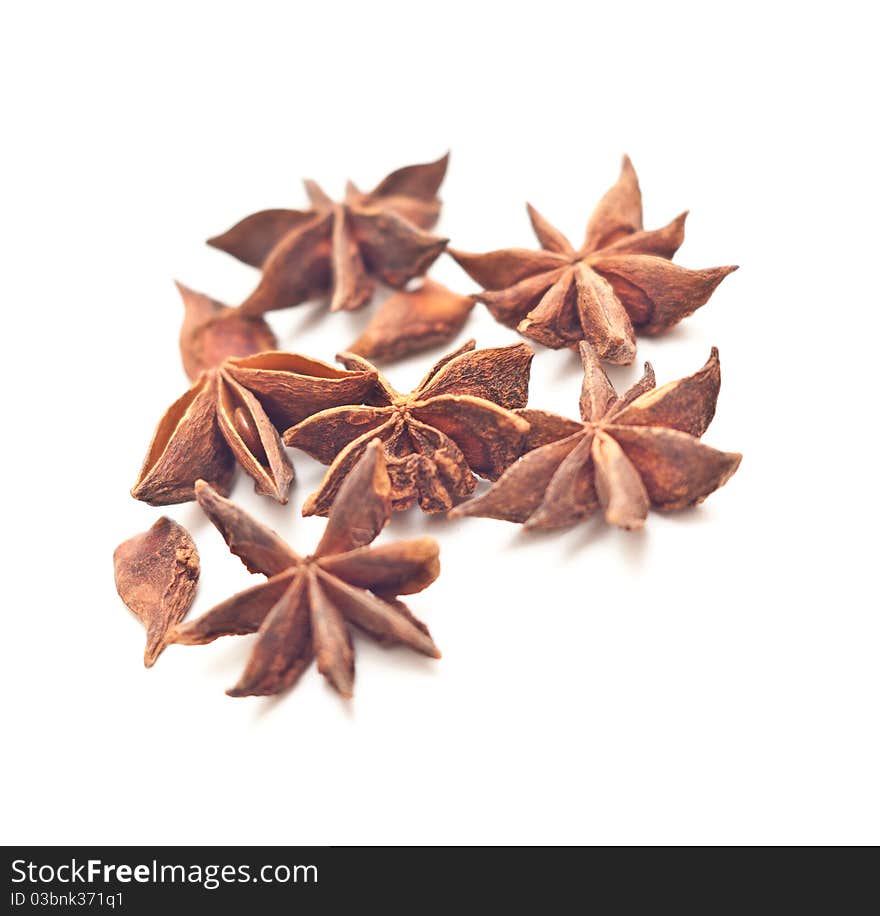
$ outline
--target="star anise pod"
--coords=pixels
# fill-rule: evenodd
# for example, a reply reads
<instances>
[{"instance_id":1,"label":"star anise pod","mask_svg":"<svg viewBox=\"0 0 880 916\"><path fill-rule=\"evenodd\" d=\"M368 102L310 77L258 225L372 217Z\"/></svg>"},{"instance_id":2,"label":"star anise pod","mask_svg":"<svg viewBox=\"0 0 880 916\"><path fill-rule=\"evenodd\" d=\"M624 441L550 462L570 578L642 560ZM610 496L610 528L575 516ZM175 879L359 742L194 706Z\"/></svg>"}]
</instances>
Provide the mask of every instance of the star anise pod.
<instances>
[{"instance_id":1,"label":"star anise pod","mask_svg":"<svg viewBox=\"0 0 880 916\"><path fill-rule=\"evenodd\" d=\"M636 173L628 157L624 157L620 178L601 200L590 218L583 243L577 248L530 205L526 209L543 250L508 249L479 254L448 250L459 264L485 290L477 295L497 320L542 344L558 350L586 339L604 361L620 364L632 363L636 349L634 329L647 334L662 333L704 304L724 277L737 268L730 266L691 271L669 261L683 241L686 212L659 230L645 231L642 227L641 194Z\"/></svg>"},{"instance_id":2,"label":"star anise pod","mask_svg":"<svg viewBox=\"0 0 880 916\"><path fill-rule=\"evenodd\" d=\"M617 395L593 349L583 342L579 345L585 373L580 401L581 423L537 410L520 411L531 424L529 447L533 449L513 464L487 492L453 509L452 516L482 516L524 523L526 528L557 528L588 518L601 505L607 522L629 530L643 527L649 507L672 511L697 504L725 483L738 468L742 455L715 450L699 441L714 416L720 385L719 352L714 348L705 366L695 374L655 389L653 368L646 362L644 376L622 396Z\"/></svg>"},{"instance_id":3,"label":"star anise pod","mask_svg":"<svg viewBox=\"0 0 880 916\"><path fill-rule=\"evenodd\" d=\"M405 510L417 502L426 513L445 511L474 491L477 475L495 480L521 453L529 428L528 422L511 411L527 404L530 365L534 352L525 344L475 351L473 339L435 364L413 393L400 395L368 360L346 352L336 358L349 369L377 373L375 387L365 406L339 407L323 411L286 430L282 438L287 445L298 447L330 467L319 489L308 497L303 507L303 515L326 515L345 478L373 439L383 441L392 488L392 506L395 511Z\"/></svg>"},{"instance_id":4,"label":"star anise pod","mask_svg":"<svg viewBox=\"0 0 880 916\"><path fill-rule=\"evenodd\" d=\"M448 240L424 232L436 223L441 205L436 195L447 169L448 155L435 162L401 168L388 175L370 192L363 192L349 182L343 202L335 202L311 179L304 182L311 207L306 210L270 209L250 215L223 234L208 240L208 244L227 252L246 263L263 269L260 283L240 307L244 314L254 315L292 306L317 297L329 297L331 310L355 310L365 305L371 299L377 280L397 289L424 273L445 247Z\"/></svg>"},{"instance_id":5,"label":"star anise pod","mask_svg":"<svg viewBox=\"0 0 880 916\"><path fill-rule=\"evenodd\" d=\"M295 473L275 428L285 428L320 410L337 405L361 402L376 380L373 370L345 371L305 356L275 351L259 352L275 342L263 319L253 319L193 291L179 287L187 310L180 342L184 366L195 384L168 408L158 425L131 495L152 505L164 505L192 500L194 483L200 477L227 494L236 462L255 480L255 491L285 503ZM235 358L240 353L255 354Z\"/></svg>"},{"instance_id":6,"label":"star anise pod","mask_svg":"<svg viewBox=\"0 0 880 916\"><path fill-rule=\"evenodd\" d=\"M266 528L200 480L196 486L197 500L231 548L251 572L266 574L269 580L229 598L196 620L176 627L170 641L186 644L204 644L224 635L259 633L240 683L226 692L233 697L276 694L293 685L316 656L319 670L342 696L351 697L354 678L354 656L349 627L353 625L384 643L405 645L433 658L441 656L427 630L396 597L421 591L437 578L439 571L438 544L430 537L372 547L368 547L391 517L390 485L380 444L375 441L348 476L329 515L325 532L313 555L301 558L273 531Z\"/></svg>"},{"instance_id":7,"label":"star anise pod","mask_svg":"<svg viewBox=\"0 0 880 916\"><path fill-rule=\"evenodd\" d=\"M144 654L144 666L151 667L166 646L168 631L185 616L193 602L200 573L199 555L196 546L187 530L169 518L163 516L150 529L123 542L113 551L114 574L117 590L123 601L140 620L146 630L147 638Z\"/></svg>"},{"instance_id":8,"label":"star anise pod","mask_svg":"<svg viewBox=\"0 0 880 916\"><path fill-rule=\"evenodd\" d=\"M438 282L426 278L419 289L400 291L388 298L377 310L359 338L348 348L348 352L381 362L390 362L446 343L458 334L476 303L473 297L456 294Z\"/></svg>"}]
</instances>

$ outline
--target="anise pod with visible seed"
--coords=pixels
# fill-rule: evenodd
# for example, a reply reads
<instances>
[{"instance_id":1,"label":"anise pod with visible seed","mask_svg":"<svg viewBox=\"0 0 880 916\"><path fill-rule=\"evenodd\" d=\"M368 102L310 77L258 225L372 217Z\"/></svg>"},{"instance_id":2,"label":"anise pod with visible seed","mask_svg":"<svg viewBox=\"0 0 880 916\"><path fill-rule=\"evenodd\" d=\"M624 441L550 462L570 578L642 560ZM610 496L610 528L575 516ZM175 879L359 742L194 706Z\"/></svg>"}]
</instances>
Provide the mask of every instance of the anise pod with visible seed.
<instances>
[{"instance_id":1,"label":"anise pod with visible seed","mask_svg":"<svg viewBox=\"0 0 880 916\"><path fill-rule=\"evenodd\" d=\"M636 173L628 157L624 157L620 178L593 210L582 245L577 248L530 205L526 208L542 250L508 249L476 254L449 249L449 253L484 290L475 297L485 303L496 319L543 345L558 349L586 340L602 360L619 364L631 363L636 351L635 332L659 335L706 303L720 281L737 267L729 266L690 271L670 261L683 240L686 211L661 230L643 231L641 194Z\"/></svg>"},{"instance_id":2,"label":"anise pod with visible seed","mask_svg":"<svg viewBox=\"0 0 880 916\"><path fill-rule=\"evenodd\" d=\"M720 386L719 352L714 348L705 366L695 374L655 389L651 364L646 364L644 377L619 397L594 351L583 341L580 348L585 377L580 401L581 423L534 409L519 411L530 423L530 451L525 454L485 493L456 507L449 515L490 517L521 523L530 529L562 527L590 517L601 505L607 522L629 530L643 527L649 507L666 510L681 509L699 503L734 475L742 456L716 450L699 441L713 417Z\"/></svg>"},{"instance_id":3,"label":"anise pod with visible seed","mask_svg":"<svg viewBox=\"0 0 880 916\"><path fill-rule=\"evenodd\" d=\"M114 552L114 573L117 590L123 601L141 621L147 632L144 666L151 667L168 643L168 632L186 615L194 600L200 569L199 556L195 545L187 530L167 517L162 517L148 530L121 543Z\"/></svg>"},{"instance_id":4,"label":"anise pod with visible seed","mask_svg":"<svg viewBox=\"0 0 880 916\"><path fill-rule=\"evenodd\" d=\"M210 244L263 271L260 283L240 307L245 315L259 315L268 311L289 307L317 297L329 297L331 310L354 310L366 305L373 295L376 280L399 289L414 277L423 275L448 242L425 231L436 223L440 207L436 194L447 170L448 154L436 162L406 167L391 173L370 192L362 192L349 182L344 200L336 203L313 181L304 182L311 206L308 210L266 210L248 216L226 232L208 240Z\"/></svg>"},{"instance_id":5,"label":"anise pod with visible seed","mask_svg":"<svg viewBox=\"0 0 880 916\"><path fill-rule=\"evenodd\" d=\"M377 377L373 371L344 371L317 360L295 354L273 351L235 358L244 349L242 336L237 332L227 337L226 329L236 326L230 322L220 336L215 336L211 347L200 349L198 363L204 367L192 387L167 410L159 423L131 495L156 506L194 500L193 485L198 478L208 481L222 492L228 492L236 462L254 479L256 492L286 503L294 472L274 424L284 428L328 407L361 402ZM184 362L191 361L193 352L184 347ZM196 295L187 290L185 296L191 303ZM258 336L252 339L254 347L262 344ZM227 352L222 343L228 343L232 352Z\"/></svg>"},{"instance_id":6,"label":"anise pod with visible seed","mask_svg":"<svg viewBox=\"0 0 880 916\"><path fill-rule=\"evenodd\" d=\"M458 350L440 359L411 394L399 394L371 363L351 353L337 357L347 368L376 373L375 387L365 406L345 406L321 411L284 432L284 443L300 448L330 467L319 489L305 500L303 515L327 515L340 486L372 440L382 441L392 485L392 508L398 512L418 503L423 512L442 512L474 491L477 475L495 480L521 453L530 425L512 410L526 405L532 350L524 344L475 351L473 339Z\"/></svg>"},{"instance_id":7,"label":"anise pod with visible seed","mask_svg":"<svg viewBox=\"0 0 880 916\"><path fill-rule=\"evenodd\" d=\"M449 341L461 330L475 303L473 297L456 294L441 284L426 277L420 289L395 293L379 308L359 338L348 348L349 352L380 362L394 361Z\"/></svg>"},{"instance_id":8,"label":"anise pod with visible seed","mask_svg":"<svg viewBox=\"0 0 880 916\"><path fill-rule=\"evenodd\" d=\"M208 643L223 635L258 633L249 661L238 684L226 692L234 697L277 694L293 685L314 658L329 683L344 697L352 696L354 679L354 653L349 630L352 625L384 643L404 645L433 658L441 656L424 624L417 620L396 596L420 592L439 575L438 545L431 537L369 547L391 515L391 488L380 443L374 441L344 482L329 514L326 529L313 555L302 558L272 532L200 480L195 488L199 504L250 571L263 573L269 580L228 599L197 619L176 628L171 638L174 642L191 645Z\"/></svg>"}]
</instances>

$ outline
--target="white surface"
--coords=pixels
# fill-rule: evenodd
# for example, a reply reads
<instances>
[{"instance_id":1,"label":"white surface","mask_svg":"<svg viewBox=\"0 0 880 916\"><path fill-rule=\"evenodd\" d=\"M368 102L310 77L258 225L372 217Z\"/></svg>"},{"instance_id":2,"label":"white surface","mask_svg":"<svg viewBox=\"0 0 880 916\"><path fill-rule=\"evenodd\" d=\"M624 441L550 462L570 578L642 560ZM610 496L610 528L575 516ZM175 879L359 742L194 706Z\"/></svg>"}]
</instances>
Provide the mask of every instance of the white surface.
<instances>
[{"instance_id":1,"label":"white surface","mask_svg":"<svg viewBox=\"0 0 880 916\"><path fill-rule=\"evenodd\" d=\"M126 4L34 4L5 9L2 27L3 113L4 523L2 840L7 843L860 843L880 841L875 445L876 253L876 54L864 4L738 6L722 13L710 4L586 5L546 2L518 10L511 4L177 4L145 10ZM439 664L357 640L356 698L346 706L313 670L282 700L226 698L247 656L249 638L227 638L205 648L171 647L150 672L141 667L143 632L114 593L111 550L163 514L127 496L158 417L186 387L175 344L181 312L172 277L231 303L245 296L258 275L201 242L257 208L303 204L300 177L313 177L337 193L348 175L366 187L396 166L434 158L452 147L441 229L463 250L534 244L523 206L527 199L575 239L628 151L640 175L648 228L692 210L678 262L693 267L740 263L707 306L665 338L641 341L638 360L651 359L661 383L697 369L717 343L724 373L718 414L704 441L746 455L737 476L696 511L651 518L642 536L606 529L598 521L559 535L527 536L501 521L397 517L382 538L431 533L441 541L442 577L411 603L445 653ZM254 581L192 504L166 510L194 532L203 562L195 614ZM331 316L311 305L271 317L284 346L326 359L353 339L370 313ZM288 508L254 496L249 478L239 475L233 497L307 551L324 524L298 515L324 468L293 452L299 480ZM540 350L534 362L531 405L575 413L580 374L571 354ZM465 334L488 346L517 340L478 307ZM391 380L406 390L434 354L390 368ZM475 286L445 257L432 274L462 291ZM612 374L623 386L640 374L640 363Z\"/></svg>"}]
</instances>

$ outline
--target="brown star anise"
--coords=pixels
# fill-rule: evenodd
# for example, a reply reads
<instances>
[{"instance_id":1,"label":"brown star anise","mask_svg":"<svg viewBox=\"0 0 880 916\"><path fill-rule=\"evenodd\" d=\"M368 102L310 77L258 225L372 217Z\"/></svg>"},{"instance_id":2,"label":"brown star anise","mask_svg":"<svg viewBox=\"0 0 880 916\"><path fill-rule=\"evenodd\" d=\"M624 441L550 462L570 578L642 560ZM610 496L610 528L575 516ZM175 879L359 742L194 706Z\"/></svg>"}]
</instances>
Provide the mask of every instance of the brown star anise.
<instances>
[{"instance_id":1,"label":"brown star anise","mask_svg":"<svg viewBox=\"0 0 880 916\"><path fill-rule=\"evenodd\" d=\"M437 578L439 571L438 544L431 538L422 538L374 547L368 547L391 517L390 485L380 444L375 441L347 478L329 515L325 532L314 554L301 558L273 531L260 524L201 480L196 485L197 500L231 548L251 572L265 574L268 580L225 601L192 622L177 626L170 636L172 643L205 644L221 636L258 632L256 643L239 684L226 692L233 697L276 694L293 685L316 656L319 670L342 696L351 697L354 678L354 655L348 626L353 625L384 643L403 644L433 658L441 656L424 625L396 597L421 591Z\"/></svg>"},{"instance_id":2,"label":"brown star anise","mask_svg":"<svg viewBox=\"0 0 880 916\"><path fill-rule=\"evenodd\" d=\"M475 351L473 339L437 363L412 393L400 395L369 361L346 352L336 358L349 369L377 373L375 387L365 406L330 408L307 419L283 433L284 443L302 449L330 467L319 489L307 498L302 510L304 515L326 515L343 481L373 439L383 441L392 487L392 506L395 511L407 509L417 501L424 512L443 512L475 490L475 474L494 480L520 455L529 429L528 422L511 411L527 403L530 365L534 352L525 344Z\"/></svg>"},{"instance_id":3,"label":"brown star anise","mask_svg":"<svg viewBox=\"0 0 880 916\"><path fill-rule=\"evenodd\" d=\"M362 192L349 182L343 202L334 202L313 180L304 183L312 207L306 210L269 209L250 215L221 235L208 240L208 244L229 253L248 264L263 269L259 285L241 305L243 314L254 315L295 305L316 297L329 296L331 310L357 310L372 298L376 280L397 288L425 272L445 247L448 240L426 233L439 217L440 203L436 196L448 165L448 154L436 162L405 167L388 174L371 192Z\"/></svg>"},{"instance_id":4,"label":"brown star anise","mask_svg":"<svg viewBox=\"0 0 880 916\"><path fill-rule=\"evenodd\" d=\"M254 478L256 491L286 503L294 473L275 426L283 428L327 407L361 402L376 380L374 371L345 371L308 357L271 350L262 353L266 345L273 346L276 340L261 318L255 319L181 286L186 312L180 343L185 370L195 381L192 387L169 407L159 423L131 495L152 505L164 505L192 500L194 482L201 477L223 492L228 492L236 462Z\"/></svg>"},{"instance_id":5,"label":"brown star anise","mask_svg":"<svg viewBox=\"0 0 880 916\"><path fill-rule=\"evenodd\" d=\"M529 529L564 527L590 516L601 505L607 522L629 530L643 527L650 506L668 511L696 505L725 483L738 468L742 455L715 450L699 441L714 416L720 384L720 365L716 348L700 372L656 389L652 367L646 363L644 377L619 398L594 351L584 342L579 345L585 373L580 403L582 423L536 410L521 411L531 424L529 447L533 448L508 469L486 493L455 508L451 516L482 516L523 523Z\"/></svg>"},{"instance_id":6,"label":"brown star anise","mask_svg":"<svg viewBox=\"0 0 880 916\"><path fill-rule=\"evenodd\" d=\"M459 264L485 290L477 295L497 320L542 344L558 350L586 339L604 361L620 364L632 363L636 350L634 328L649 335L662 333L704 304L724 277L737 268L730 266L691 271L669 261L683 240L686 212L659 230L643 231L641 194L636 173L628 157L624 157L620 178L597 205L589 221L584 241L578 250L529 204L527 212L543 250L508 249L479 254L448 250Z\"/></svg>"}]
</instances>

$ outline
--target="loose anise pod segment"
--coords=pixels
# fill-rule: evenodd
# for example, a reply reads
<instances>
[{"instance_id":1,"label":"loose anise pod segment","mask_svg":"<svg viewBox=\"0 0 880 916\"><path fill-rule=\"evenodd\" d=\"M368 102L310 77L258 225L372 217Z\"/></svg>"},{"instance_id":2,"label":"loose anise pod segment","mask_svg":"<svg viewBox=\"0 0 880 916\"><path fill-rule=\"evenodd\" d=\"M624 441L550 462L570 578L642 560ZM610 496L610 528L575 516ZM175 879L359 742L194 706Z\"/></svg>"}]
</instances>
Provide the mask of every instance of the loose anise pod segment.
<instances>
[{"instance_id":1,"label":"loose anise pod segment","mask_svg":"<svg viewBox=\"0 0 880 916\"><path fill-rule=\"evenodd\" d=\"M194 381L202 371L216 367L228 358L244 356L263 351L276 350L278 345L277 339L265 320L260 317L247 317L237 310L177 283L177 287L184 303L185 313L180 334L180 352L185 371L190 380Z\"/></svg>"},{"instance_id":2,"label":"loose anise pod segment","mask_svg":"<svg viewBox=\"0 0 880 916\"><path fill-rule=\"evenodd\" d=\"M431 348L450 341L463 327L475 304L473 297L456 294L438 282L426 278L419 289L397 292L386 300L378 309L360 337L348 348L349 352L380 362L390 362Z\"/></svg>"},{"instance_id":3,"label":"loose anise pod segment","mask_svg":"<svg viewBox=\"0 0 880 916\"><path fill-rule=\"evenodd\" d=\"M199 556L195 544L186 529L170 519L162 517L149 530L126 540L114 550L114 572L117 591L124 602L141 621L148 635L144 655L144 666L151 667L168 643L168 633L186 614L193 603L200 572Z\"/></svg>"}]
</instances>

